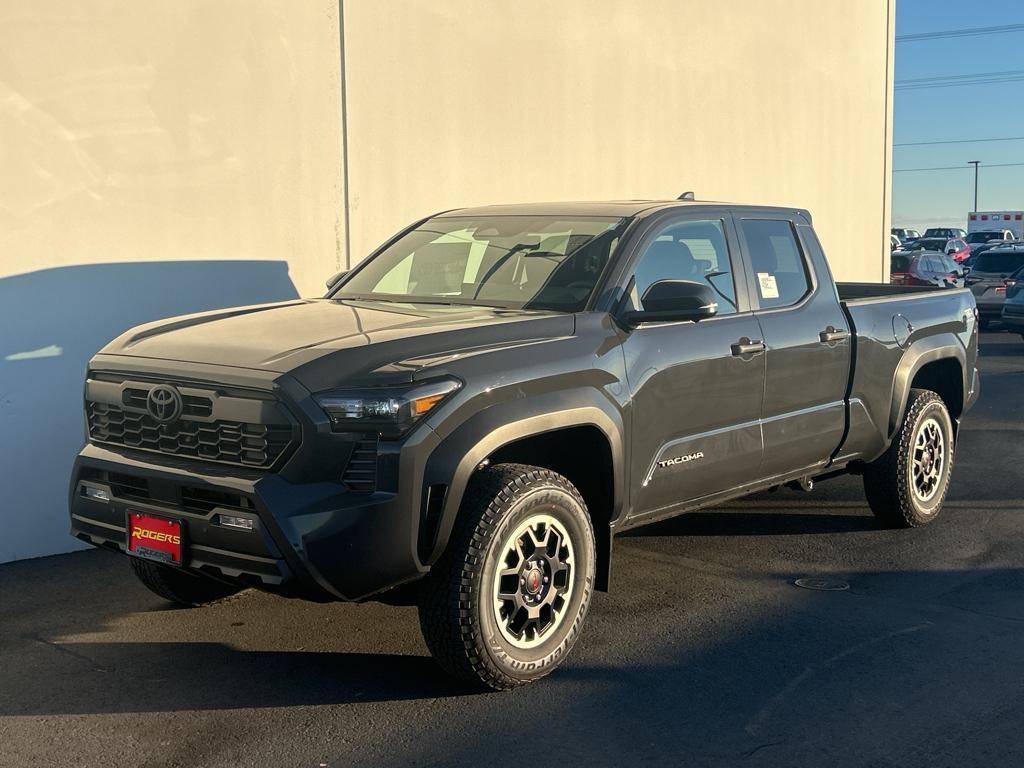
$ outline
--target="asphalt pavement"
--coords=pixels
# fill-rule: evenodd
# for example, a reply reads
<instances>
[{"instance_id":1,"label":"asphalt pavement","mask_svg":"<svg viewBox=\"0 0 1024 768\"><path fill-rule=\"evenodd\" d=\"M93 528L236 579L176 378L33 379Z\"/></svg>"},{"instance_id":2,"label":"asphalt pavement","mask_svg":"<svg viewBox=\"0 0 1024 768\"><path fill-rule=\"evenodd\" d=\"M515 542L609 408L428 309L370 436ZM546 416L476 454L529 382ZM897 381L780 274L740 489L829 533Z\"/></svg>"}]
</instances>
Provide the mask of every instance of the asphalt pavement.
<instances>
[{"instance_id":1,"label":"asphalt pavement","mask_svg":"<svg viewBox=\"0 0 1024 768\"><path fill-rule=\"evenodd\" d=\"M91 551L0 566L0 766L196 766L503 765L854 766L956 768L1024 765L1024 505L1021 480L1024 463L1024 344L1018 336L990 332L982 338L982 397L962 428L949 500L936 524L910 531L879 530L863 500L859 478L821 482L811 495L785 489L634 531L617 540L611 594L597 593L582 637L565 666L539 683L509 694L470 694L437 671L420 638L415 610L377 605L314 605L249 591L204 608L172 609L134 580L120 555ZM845 590L821 591L795 586L802 576Z\"/></svg>"}]
</instances>

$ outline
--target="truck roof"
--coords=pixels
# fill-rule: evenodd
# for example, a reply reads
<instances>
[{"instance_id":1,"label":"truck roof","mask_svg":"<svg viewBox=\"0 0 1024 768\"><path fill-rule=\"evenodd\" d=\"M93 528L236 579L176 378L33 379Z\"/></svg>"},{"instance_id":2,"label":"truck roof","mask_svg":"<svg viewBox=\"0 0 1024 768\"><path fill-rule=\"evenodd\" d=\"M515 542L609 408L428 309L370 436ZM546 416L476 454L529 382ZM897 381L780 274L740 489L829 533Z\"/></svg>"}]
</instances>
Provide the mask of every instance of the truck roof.
<instances>
[{"instance_id":1,"label":"truck roof","mask_svg":"<svg viewBox=\"0 0 1024 768\"><path fill-rule=\"evenodd\" d=\"M675 207L681 208L706 206L756 208L764 210L798 211L810 217L805 210L778 206L751 206L715 201L693 200L654 200L641 200L581 201L502 204L452 209L435 215L446 217L471 216L486 215L491 216L522 215L609 216L625 217L634 216L647 211Z\"/></svg>"}]
</instances>

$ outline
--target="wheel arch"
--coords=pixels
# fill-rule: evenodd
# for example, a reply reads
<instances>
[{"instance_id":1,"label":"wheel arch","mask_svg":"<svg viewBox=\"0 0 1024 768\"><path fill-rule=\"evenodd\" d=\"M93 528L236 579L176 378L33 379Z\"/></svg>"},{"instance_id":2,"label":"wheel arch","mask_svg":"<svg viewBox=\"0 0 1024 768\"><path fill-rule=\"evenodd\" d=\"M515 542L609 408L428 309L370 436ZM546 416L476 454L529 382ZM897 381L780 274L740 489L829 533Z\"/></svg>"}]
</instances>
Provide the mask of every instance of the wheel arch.
<instances>
[{"instance_id":1,"label":"wheel arch","mask_svg":"<svg viewBox=\"0 0 1024 768\"><path fill-rule=\"evenodd\" d=\"M924 388L937 392L946 404L954 424L954 429L963 410L969 386L967 378L966 351L954 334L942 334L915 342L907 350L897 367L895 374L887 437L891 440L904 416L911 388Z\"/></svg>"},{"instance_id":2,"label":"wheel arch","mask_svg":"<svg viewBox=\"0 0 1024 768\"><path fill-rule=\"evenodd\" d=\"M587 504L597 540L597 587L605 591L609 580L612 531L624 507L624 432L620 414L606 399L589 396L577 398L573 404L565 403L565 393L553 393L523 401L514 401L490 407L474 415L441 441L427 461L424 474L424 500L428 498L432 487L445 487L444 500L429 534L432 544L422 550L424 564L430 566L442 555L447 545L465 493L473 474L481 465L513 462L545 467L565 476L577 487Z\"/></svg>"}]
</instances>

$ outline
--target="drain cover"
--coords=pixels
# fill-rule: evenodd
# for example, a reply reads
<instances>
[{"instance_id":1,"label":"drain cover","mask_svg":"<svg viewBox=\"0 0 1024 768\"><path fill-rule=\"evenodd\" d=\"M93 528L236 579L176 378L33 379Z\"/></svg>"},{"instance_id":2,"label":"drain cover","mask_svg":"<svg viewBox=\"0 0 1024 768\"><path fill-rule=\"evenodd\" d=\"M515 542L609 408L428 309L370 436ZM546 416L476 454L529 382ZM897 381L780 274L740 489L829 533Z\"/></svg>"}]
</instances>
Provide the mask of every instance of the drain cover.
<instances>
[{"instance_id":1,"label":"drain cover","mask_svg":"<svg viewBox=\"0 0 1024 768\"><path fill-rule=\"evenodd\" d=\"M839 579L832 578L810 577L805 577L794 580L795 585L801 588L819 591L843 591L849 589L849 584Z\"/></svg>"}]
</instances>

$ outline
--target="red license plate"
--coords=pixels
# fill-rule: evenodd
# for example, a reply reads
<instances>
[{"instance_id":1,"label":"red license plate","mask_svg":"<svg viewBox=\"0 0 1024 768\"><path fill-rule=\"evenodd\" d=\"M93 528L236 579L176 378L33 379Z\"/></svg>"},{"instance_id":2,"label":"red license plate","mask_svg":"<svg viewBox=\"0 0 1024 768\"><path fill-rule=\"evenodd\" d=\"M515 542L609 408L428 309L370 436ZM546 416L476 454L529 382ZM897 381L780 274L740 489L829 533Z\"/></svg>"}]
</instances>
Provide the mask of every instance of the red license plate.
<instances>
[{"instance_id":1,"label":"red license plate","mask_svg":"<svg viewBox=\"0 0 1024 768\"><path fill-rule=\"evenodd\" d=\"M182 565L182 525L180 521L154 516L139 512L128 511L128 552L132 555L173 565Z\"/></svg>"}]
</instances>

